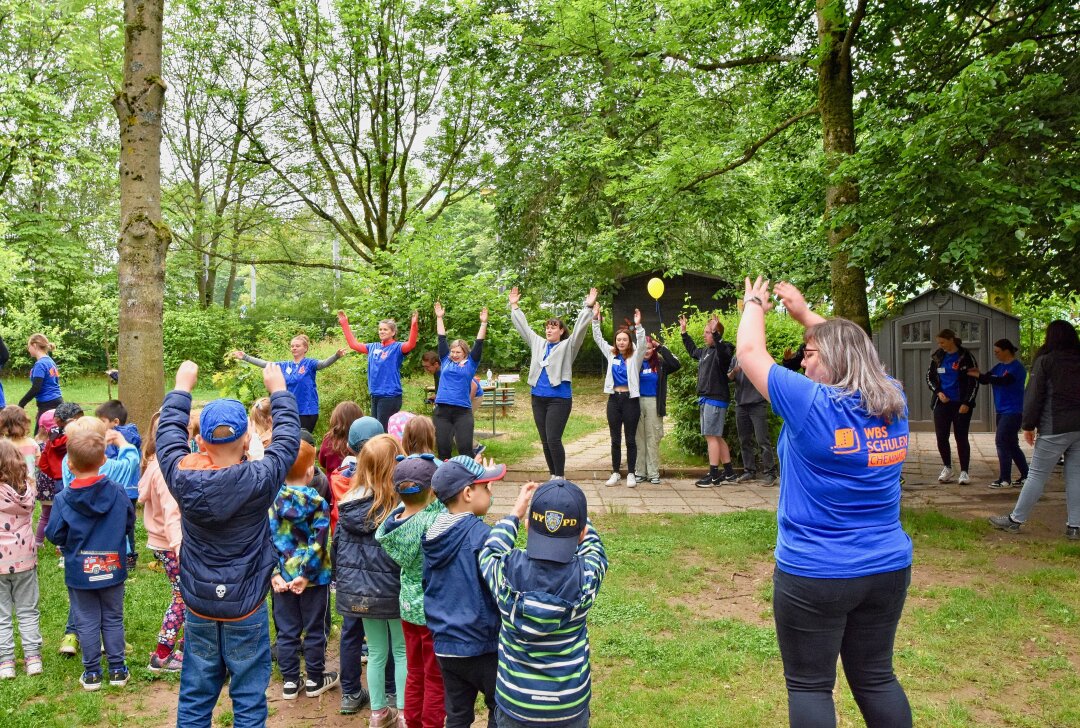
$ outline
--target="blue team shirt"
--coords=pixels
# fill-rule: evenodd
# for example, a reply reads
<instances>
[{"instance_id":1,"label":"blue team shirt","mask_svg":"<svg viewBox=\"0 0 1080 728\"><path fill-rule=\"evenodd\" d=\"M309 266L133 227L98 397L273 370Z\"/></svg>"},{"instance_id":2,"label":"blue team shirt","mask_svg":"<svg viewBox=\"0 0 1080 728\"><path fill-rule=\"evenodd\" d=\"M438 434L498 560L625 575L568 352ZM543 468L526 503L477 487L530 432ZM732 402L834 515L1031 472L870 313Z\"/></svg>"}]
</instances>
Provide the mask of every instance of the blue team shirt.
<instances>
[{"instance_id":1,"label":"blue team shirt","mask_svg":"<svg viewBox=\"0 0 1080 728\"><path fill-rule=\"evenodd\" d=\"M653 369L648 360L644 360L642 366L639 376L639 391L641 397L654 397L658 396L659 375L659 371Z\"/></svg>"},{"instance_id":2,"label":"blue team shirt","mask_svg":"<svg viewBox=\"0 0 1080 728\"><path fill-rule=\"evenodd\" d=\"M52 358L46 355L37 360L32 369L30 375L31 380L39 377L43 378L43 384L35 399L39 403L52 401L61 398L62 394L59 382L59 375L57 367Z\"/></svg>"},{"instance_id":3,"label":"blue team shirt","mask_svg":"<svg viewBox=\"0 0 1080 728\"><path fill-rule=\"evenodd\" d=\"M704 397L700 397L698 400L699 405L707 404L715 407L726 408L729 406L728 401L715 399Z\"/></svg>"},{"instance_id":4,"label":"blue team shirt","mask_svg":"<svg viewBox=\"0 0 1080 728\"><path fill-rule=\"evenodd\" d=\"M452 361L448 355L442 359L441 375L440 376L435 403L468 408L472 408L472 385L478 364L471 356L467 356L463 362L459 364Z\"/></svg>"},{"instance_id":5,"label":"blue team shirt","mask_svg":"<svg viewBox=\"0 0 1080 728\"><path fill-rule=\"evenodd\" d=\"M1020 414L1023 410L1024 395L1026 379L1026 369L1018 358L1007 364L999 363L993 367L989 373L992 377L1003 377L1006 373L1013 375L1013 382L1008 385L993 384L992 388L994 400L995 410L1000 414Z\"/></svg>"},{"instance_id":6,"label":"blue team shirt","mask_svg":"<svg viewBox=\"0 0 1080 728\"><path fill-rule=\"evenodd\" d=\"M277 362L284 376L287 390L296 397L299 415L319 415L319 398L316 383L316 373L318 360L313 358L304 358L299 363L292 360Z\"/></svg>"},{"instance_id":7,"label":"blue team shirt","mask_svg":"<svg viewBox=\"0 0 1080 728\"><path fill-rule=\"evenodd\" d=\"M625 360L622 355L616 355L612 361L611 367L613 386L628 386L628 374Z\"/></svg>"},{"instance_id":8,"label":"blue team shirt","mask_svg":"<svg viewBox=\"0 0 1080 728\"><path fill-rule=\"evenodd\" d=\"M402 395L400 369L404 355L401 342L393 341L385 346L380 342L366 344L368 364L367 370L369 391L371 395L381 397L393 397Z\"/></svg>"},{"instance_id":9,"label":"blue team shirt","mask_svg":"<svg viewBox=\"0 0 1080 728\"><path fill-rule=\"evenodd\" d=\"M778 534L775 556L778 567L789 574L814 578L851 578L904 569L912 564L912 543L900 524L901 468L907 452L909 431L907 416L890 424L859 409L857 398L836 396L835 390L775 364L769 371L768 390L773 409L786 420L777 445L782 466L778 510Z\"/></svg>"},{"instance_id":10,"label":"blue team shirt","mask_svg":"<svg viewBox=\"0 0 1080 728\"><path fill-rule=\"evenodd\" d=\"M564 398L568 399L572 398L571 382L567 381L563 381L557 387L552 387L547 373L547 366L542 366L536 385L531 388L531 392L532 396L559 398ZM546 346L544 358L546 360L553 348L562 342L548 342Z\"/></svg>"},{"instance_id":11,"label":"blue team shirt","mask_svg":"<svg viewBox=\"0 0 1080 728\"><path fill-rule=\"evenodd\" d=\"M957 400L960 398L959 375L959 364L960 356L959 351L951 354L946 354L938 370L939 379L941 391L951 400Z\"/></svg>"}]
</instances>

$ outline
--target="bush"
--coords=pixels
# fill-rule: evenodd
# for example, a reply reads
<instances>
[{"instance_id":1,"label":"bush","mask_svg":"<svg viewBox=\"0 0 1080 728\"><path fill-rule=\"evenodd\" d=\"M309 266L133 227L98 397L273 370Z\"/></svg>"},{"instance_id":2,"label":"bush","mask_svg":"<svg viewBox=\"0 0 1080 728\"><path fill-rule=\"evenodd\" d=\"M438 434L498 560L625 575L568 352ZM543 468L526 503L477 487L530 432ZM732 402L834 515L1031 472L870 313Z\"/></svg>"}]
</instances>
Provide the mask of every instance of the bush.
<instances>
[{"instance_id":1,"label":"bush","mask_svg":"<svg viewBox=\"0 0 1080 728\"><path fill-rule=\"evenodd\" d=\"M215 371L221 368L221 363L230 351L237 348L244 348L251 334L234 310L214 306L204 309L192 306L179 309L167 309L163 318L164 364L166 372L175 371L184 360L191 360L198 364L201 370Z\"/></svg>"}]
</instances>

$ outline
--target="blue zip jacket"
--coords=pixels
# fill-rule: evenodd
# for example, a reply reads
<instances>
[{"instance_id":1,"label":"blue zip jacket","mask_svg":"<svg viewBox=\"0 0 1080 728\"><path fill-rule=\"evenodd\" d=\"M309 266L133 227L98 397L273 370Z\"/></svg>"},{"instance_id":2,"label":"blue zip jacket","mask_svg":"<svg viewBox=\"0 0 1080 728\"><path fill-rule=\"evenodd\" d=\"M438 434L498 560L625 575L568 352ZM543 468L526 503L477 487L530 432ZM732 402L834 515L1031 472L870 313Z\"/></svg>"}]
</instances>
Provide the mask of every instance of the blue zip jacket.
<instances>
[{"instance_id":1,"label":"blue zip jacket","mask_svg":"<svg viewBox=\"0 0 1080 728\"><path fill-rule=\"evenodd\" d=\"M123 487L127 493L126 484L133 479L137 487L140 476L140 457L138 451L133 447L124 447L116 455L109 457L99 469L99 474L106 476ZM69 467L67 454L61 462L61 474L64 488L69 487L75 478Z\"/></svg>"},{"instance_id":2,"label":"blue zip jacket","mask_svg":"<svg viewBox=\"0 0 1080 728\"><path fill-rule=\"evenodd\" d=\"M157 456L163 476L180 509L182 529L180 588L187 608L200 617L218 620L244 619L262 605L269 590L272 570L278 558L271 539L268 511L299 450L299 419L295 397L285 390L271 395L272 441L261 460L244 462L223 468L216 467L205 453L191 453L187 438L191 394L177 390L166 394L157 431Z\"/></svg>"},{"instance_id":3,"label":"blue zip jacket","mask_svg":"<svg viewBox=\"0 0 1080 728\"><path fill-rule=\"evenodd\" d=\"M433 634L435 654L446 657L471 657L497 652L500 624L498 608L480 573L478 560L480 552L492 529L480 518L470 513L441 513L428 529L422 542L424 603L427 625Z\"/></svg>"},{"instance_id":4,"label":"blue zip jacket","mask_svg":"<svg viewBox=\"0 0 1080 728\"><path fill-rule=\"evenodd\" d=\"M89 590L101 589L122 584L126 579L126 537L134 533L135 511L121 486L106 476L99 475L92 478L77 478L55 497L49 522L46 528L46 537L60 548L64 554L65 584L70 588Z\"/></svg>"}]
</instances>

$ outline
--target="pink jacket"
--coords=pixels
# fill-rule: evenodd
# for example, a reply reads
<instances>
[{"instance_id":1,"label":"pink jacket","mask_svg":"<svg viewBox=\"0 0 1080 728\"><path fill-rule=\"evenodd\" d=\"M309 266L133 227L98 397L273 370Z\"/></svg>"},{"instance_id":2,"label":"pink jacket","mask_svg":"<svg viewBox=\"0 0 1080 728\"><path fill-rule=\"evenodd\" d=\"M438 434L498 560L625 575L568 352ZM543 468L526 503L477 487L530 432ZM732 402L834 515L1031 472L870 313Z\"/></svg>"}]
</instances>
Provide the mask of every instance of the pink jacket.
<instances>
[{"instance_id":1,"label":"pink jacket","mask_svg":"<svg viewBox=\"0 0 1080 728\"><path fill-rule=\"evenodd\" d=\"M139 482L139 502L144 505L143 518L148 537L148 545L151 550L171 551L178 555L182 538L181 529L181 516L177 503L169 491L156 458L151 458Z\"/></svg>"},{"instance_id":2,"label":"pink jacket","mask_svg":"<svg viewBox=\"0 0 1080 728\"><path fill-rule=\"evenodd\" d=\"M0 483L0 573L15 573L36 569L36 547L32 523L37 488L32 480L27 482L25 492L20 495L8 483Z\"/></svg>"}]
</instances>

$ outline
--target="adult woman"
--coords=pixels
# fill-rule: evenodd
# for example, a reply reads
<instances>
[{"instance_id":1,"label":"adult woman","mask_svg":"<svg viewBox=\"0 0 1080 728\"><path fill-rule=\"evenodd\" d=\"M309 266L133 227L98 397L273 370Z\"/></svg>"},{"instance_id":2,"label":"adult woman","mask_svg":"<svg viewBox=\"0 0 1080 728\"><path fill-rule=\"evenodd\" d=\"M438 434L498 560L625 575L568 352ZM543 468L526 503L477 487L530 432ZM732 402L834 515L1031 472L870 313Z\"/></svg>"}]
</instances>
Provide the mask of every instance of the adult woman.
<instances>
[{"instance_id":1,"label":"adult woman","mask_svg":"<svg viewBox=\"0 0 1080 728\"><path fill-rule=\"evenodd\" d=\"M313 433L319 417L319 398L316 380L317 372L330 366L348 353L346 349L340 349L328 358L321 360L306 357L310 347L310 339L305 334L297 334L290 342L291 361L277 362L285 377L287 390L296 396L301 428ZM231 352L233 357L264 369L269 362L249 355L240 350Z\"/></svg>"},{"instance_id":2,"label":"adult woman","mask_svg":"<svg viewBox=\"0 0 1080 728\"><path fill-rule=\"evenodd\" d=\"M636 438L639 448L638 464L645 467L636 469L635 480L642 482L647 479L654 484L660 484L660 442L664 435L663 420L666 414L667 376L679 370L682 365L668 348L647 334L639 382L641 416L639 420Z\"/></svg>"},{"instance_id":3,"label":"adult woman","mask_svg":"<svg viewBox=\"0 0 1080 728\"><path fill-rule=\"evenodd\" d=\"M1023 450L1019 446L1018 434L1021 426L1024 398L1024 390L1027 375L1025 367L1015 356L1017 349L1009 339L1000 339L994 343L993 352L999 363L986 373L981 373L977 368L968 370L968 376L977 377L980 384L992 385L996 415L995 441L999 464L999 477L988 486L997 489L1010 487L1014 484L1011 479L1012 463L1016 464L1020 476L1015 485L1022 485L1027 476L1028 466Z\"/></svg>"},{"instance_id":4,"label":"adult woman","mask_svg":"<svg viewBox=\"0 0 1080 728\"><path fill-rule=\"evenodd\" d=\"M434 307L437 324L438 348L441 374L437 388L433 417L439 458L445 460L451 458L452 448L456 445L458 454L471 456L473 452L474 418L472 408L472 390L475 374L481 360L488 321L488 311L486 307L481 310L479 331L472 349L463 339L456 339L448 344L444 319L445 309L437 300Z\"/></svg>"},{"instance_id":5,"label":"adult woman","mask_svg":"<svg viewBox=\"0 0 1080 728\"><path fill-rule=\"evenodd\" d=\"M937 337L938 349L933 353L926 377L927 385L933 393L931 403L938 448L943 467L938 479L942 483L951 482L954 473L949 438L950 430L954 432L960 468L958 484L969 484L970 444L968 438L968 433L979 385L978 377L964 376L970 369L977 369L977 363L970 351L963 347L960 339L952 329L941 329Z\"/></svg>"},{"instance_id":6,"label":"adult woman","mask_svg":"<svg viewBox=\"0 0 1080 728\"><path fill-rule=\"evenodd\" d=\"M1037 352L1025 394L1022 422L1025 441L1035 448L1025 483L1011 514L990 518L990 523L1001 530L1016 532L1029 517L1059 459L1064 455L1067 510L1066 536L1071 540L1080 539L1080 339L1075 328L1068 321L1058 320L1048 324L1044 345Z\"/></svg>"},{"instance_id":7,"label":"adult woman","mask_svg":"<svg viewBox=\"0 0 1080 728\"><path fill-rule=\"evenodd\" d=\"M545 336L541 337L532 331L524 314L519 308L520 292L515 286L508 295L513 325L530 347L531 355L528 382L531 388L532 412L552 479L563 476L565 469L565 452L561 441L572 407L572 394L571 383L573 362L580 351L598 293L597 288L591 288L576 321L574 329L571 333L561 319L551 317L545 321Z\"/></svg>"},{"instance_id":8,"label":"adult woman","mask_svg":"<svg viewBox=\"0 0 1080 728\"><path fill-rule=\"evenodd\" d=\"M738 329L737 356L744 373L786 421L777 446L782 464L774 584L774 615L789 697L789 720L792 726L836 726L832 695L838 653L859 708L869 728L912 726L909 702L892 669L893 642L910 580L912 543L900 525L900 473L908 442L907 406L900 386L888 377L870 339L863 330L845 319L826 320L810 311L800 292L788 283L777 284L775 291L792 317L805 327L805 377L774 363L765 345L764 314L769 305L768 281L746 279L743 316Z\"/></svg>"},{"instance_id":9,"label":"adult woman","mask_svg":"<svg viewBox=\"0 0 1080 728\"><path fill-rule=\"evenodd\" d=\"M367 379L371 402L371 413L386 429L390 416L399 411L402 404L402 392L400 371L404 356L415 348L418 336L418 311L412 313L408 340L403 343L396 341L397 325L393 319L382 319L378 325L379 342L367 343L358 342L352 332L345 313L339 310L338 319L350 347L354 350L368 355Z\"/></svg>"},{"instance_id":10,"label":"adult woman","mask_svg":"<svg viewBox=\"0 0 1080 728\"><path fill-rule=\"evenodd\" d=\"M641 365L645 351L645 333L641 323L641 312L635 308L634 317L636 343L631 341L630 331L623 326L616 331L614 346L604 340L601 328L599 303L595 303L593 309L592 331L594 340L608 364L603 391L608 394L607 413L611 443L612 474L605 484L612 487L620 481L622 432L625 428L628 470L626 483L628 487L636 487L637 444L636 439L640 415L640 379Z\"/></svg>"},{"instance_id":11,"label":"adult woman","mask_svg":"<svg viewBox=\"0 0 1080 728\"><path fill-rule=\"evenodd\" d=\"M54 410L63 400L57 365L50 355L55 347L43 334L35 333L28 338L27 351L36 361L30 373L31 387L19 402L19 406L25 408L31 399L36 400L38 417L50 410Z\"/></svg>"}]
</instances>

